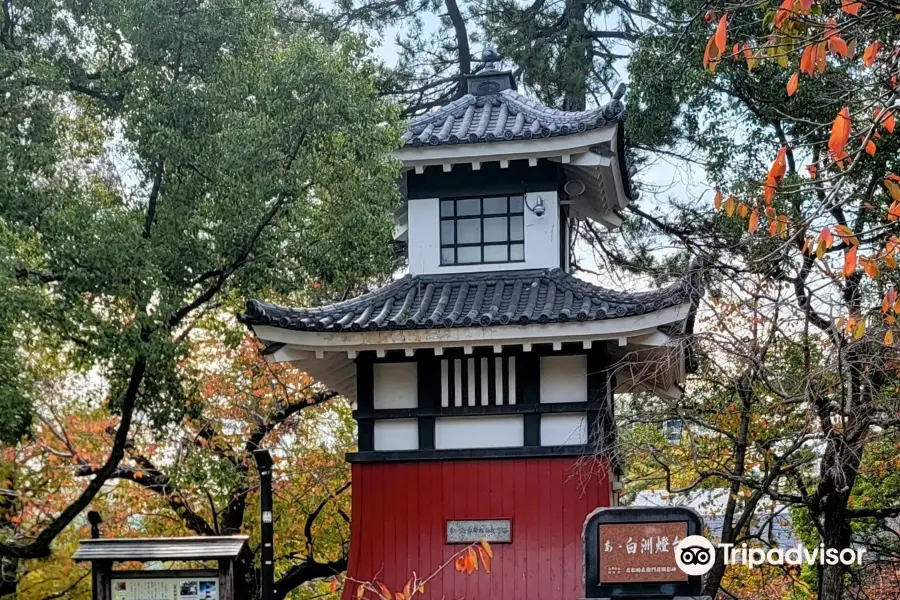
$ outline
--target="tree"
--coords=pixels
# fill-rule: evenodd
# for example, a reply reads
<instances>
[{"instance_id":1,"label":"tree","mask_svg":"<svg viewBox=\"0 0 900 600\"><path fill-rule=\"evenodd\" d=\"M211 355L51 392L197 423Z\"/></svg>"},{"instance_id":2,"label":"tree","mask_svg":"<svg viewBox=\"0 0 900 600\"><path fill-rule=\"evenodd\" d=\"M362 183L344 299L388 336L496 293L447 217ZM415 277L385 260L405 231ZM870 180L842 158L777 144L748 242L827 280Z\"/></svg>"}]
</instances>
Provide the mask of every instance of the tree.
<instances>
[{"instance_id":1,"label":"tree","mask_svg":"<svg viewBox=\"0 0 900 600\"><path fill-rule=\"evenodd\" d=\"M0 556L19 560L49 555L51 543L100 492L127 454L136 415L159 428L198 412L182 370L191 329L205 314L238 298L305 290L316 280L319 293L339 293L390 267L391 212L398 197L393 182L398 172L388 154L398 138L395 110L374 95L374 68L359 43L348 38L326 48L299 32L285 37L274 28L274 3L104 0L97 2L36 2L27 7L5 1L0 32L0 145L6 176L0 186L0 328L17 348L0 359L1 416L7 443L27 433L29 407L42 392L35 380L44 359L58 360L69 372L96 375L107 383L92 401L112 409L114 434L77 495L67 505L16 527L0 544Z\"/></svg>"},{"instance_id":2,"label":"tree","mask_svg":"<svg viewBox=\"0 0 900 600\"><path fill-rule=\"evenodd\" d=\"M680 7L681 28L652 30L641 39L630 66L635 76L629 99L629 120L638 143L701 163L717 192L713 197L714 211L692 200L675 201L667 214L635 207L625 235L634 236L635 253L618 252L617 261L639 269L658 268L650 250L662 237L677 242L682 250L706 258L710 286L741 294L737 304L776 331L774 341L801 359L785 362L782 352L760 357L742 337L753 321L727 333L737 339L729 354L758 375L752 384L769 407L789 403L802 407L810 418L795 424L794 437L810 439L809 450L816 454L815 469L795 469L770 482L754 474L728 476L747 488L806 511L826 547L847 548L858 519L883 519L900 513L900 507L888 499L881 506L859 506L859 472L870 448L897 433L896 356L893 344L897 277L895 269L898 140L893 134L898 63L892 8L876 3L785 3L778 7L695 3ZM841 564L820 567L816 583L820 599L843 598L847 571ZM772 447L778 456L792 445L783 443Z\"/></svg>"},{"instance_id":3,"label":"tree","mask_svg":"<svg viewBox=\"0 0 900 600\"><path fill-rule=\"evenodd\" d=\"M202 413L161 429L139 421L133 428L125 456L92 506L102 513L104 536L127 535L158 536L251 534L253 552L258 552L258 479L251 452L259 447L270 448L275 460L276 533L278 544L278 598L283 598L310 581L335 575L346 568L349 527L349 470L343 456L356 443L349 405L290 366L268 364L259 352L258 342L248 337L233 351L222 344L219 331L194 331L190 358L183 366L189 379L197 384ZM36 510L65 504L78 492L77 478L91 475L94 463L102 459L111 440L113 418L104 411L90 412L72 399L45 407L32 443L20 447L17 461L29 467L21 469L21 483L38 492L21 501L15 520L26 524ZM75 568L69 557L84 529L79 527L70 530L51 560L26 563L19 598L42 598L80 581L86 568ZM259 594L258 571L247 589L252 598Z\"/></svg>"}]
</instances>

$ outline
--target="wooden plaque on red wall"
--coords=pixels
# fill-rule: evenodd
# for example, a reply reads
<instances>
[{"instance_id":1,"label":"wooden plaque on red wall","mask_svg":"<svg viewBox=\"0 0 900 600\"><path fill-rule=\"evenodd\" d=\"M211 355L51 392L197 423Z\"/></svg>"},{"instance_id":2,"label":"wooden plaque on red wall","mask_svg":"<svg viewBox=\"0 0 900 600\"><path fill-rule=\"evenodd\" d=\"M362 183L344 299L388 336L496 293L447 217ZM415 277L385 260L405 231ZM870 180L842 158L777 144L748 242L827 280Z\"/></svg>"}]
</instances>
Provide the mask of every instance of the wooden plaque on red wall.
<instances>
[{"instance_id":1,"label":"wooden plaque on red wall","mask_svg":"<svg viewBox=\"0 0 900 600\"><path fill-rule=\"evenodd\" d=\"M607 523L598 525L598 537L599 579L600 583L645 582L688 582L687 575L676 566L674 547L687 536L688 522L644 523Z\"/></svg>"}]
</instances>

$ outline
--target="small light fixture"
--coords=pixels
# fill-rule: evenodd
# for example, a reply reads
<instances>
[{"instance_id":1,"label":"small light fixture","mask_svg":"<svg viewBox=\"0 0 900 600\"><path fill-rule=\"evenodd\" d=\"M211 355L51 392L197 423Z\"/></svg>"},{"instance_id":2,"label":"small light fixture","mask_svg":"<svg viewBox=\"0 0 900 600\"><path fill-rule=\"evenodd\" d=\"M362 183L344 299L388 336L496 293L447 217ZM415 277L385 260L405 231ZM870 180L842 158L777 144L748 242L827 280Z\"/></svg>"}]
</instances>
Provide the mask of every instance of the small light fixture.
<instances>
[{"instance_id":1,"label":"small light fixture","mask_svg":"<svg viewBox=\"0 0 900 600\"><path fill-rule=\"evenodd\" d=\"M539 195L536 201L535 206L531 206L528 202L526 194L525 199L525 203L528 208L538 217L542 217L545 213L546 209L543 198Z\"/></svg>"}]
</instances>

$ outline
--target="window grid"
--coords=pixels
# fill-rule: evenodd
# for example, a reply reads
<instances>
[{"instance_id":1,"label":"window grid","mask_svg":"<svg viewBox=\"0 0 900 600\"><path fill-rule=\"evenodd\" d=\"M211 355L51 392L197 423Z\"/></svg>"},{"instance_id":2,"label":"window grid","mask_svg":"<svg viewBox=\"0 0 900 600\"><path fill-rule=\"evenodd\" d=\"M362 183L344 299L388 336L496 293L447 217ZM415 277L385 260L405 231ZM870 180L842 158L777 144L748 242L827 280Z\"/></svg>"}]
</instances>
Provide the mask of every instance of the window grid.
<instances>
[{"instance_id":1,"label":"window grid","mask_svg":"<svg viewBox=\"0 0 900 600\"><path fill-rule=\"evenodd\" d=\"M524 245L524 196L491 196L478 198L440 199L440 210L441 266L455 265L525 262ZM485 220L505 218L506 228L505 241L485 241ZM459 242L459 223L477 221L479 234L477 242ZM506 259L498 260L485 260L485 248L501 248L505 248ZM506 210L485 213L485 201L504 201ZM460 260L460 249L478 248L478 260ZM460 203L479 202L477 211L460 214ZM448 236L445 231L446 223L452 228L452 239L448 240ZM514 248L521 258L511 258ZM517 227L512 224L518 218ZM519 236L513 240L513 234Z\"/></svg>"}]
</instances>

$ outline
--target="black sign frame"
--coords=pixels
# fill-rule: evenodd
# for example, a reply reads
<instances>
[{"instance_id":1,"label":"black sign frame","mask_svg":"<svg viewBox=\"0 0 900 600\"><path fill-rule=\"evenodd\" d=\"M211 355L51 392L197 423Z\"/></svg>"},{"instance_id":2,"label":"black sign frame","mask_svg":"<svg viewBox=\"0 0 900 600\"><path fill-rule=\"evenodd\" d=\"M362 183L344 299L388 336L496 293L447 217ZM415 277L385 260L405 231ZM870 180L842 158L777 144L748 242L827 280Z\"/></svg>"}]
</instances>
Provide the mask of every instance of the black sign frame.
<instances>
[{"instance_id":1,"label":"black sign frame","mask_svg":"<svg viewBox=\"0 0 900 600\"><path fill-rule=\"evenodd\" d=\"M599 526L603 524L630 524L683 522L687 524L687 535L703 535L703 522L698 513L691 509L679 507L609 507L596 510L586 519L583 532L584 550L584 577L586 598L672 598L678 596L697 596L701 594L702 576L689 576L687 582L652 582L600 583Z\"/></svg>"}]
</instances>

